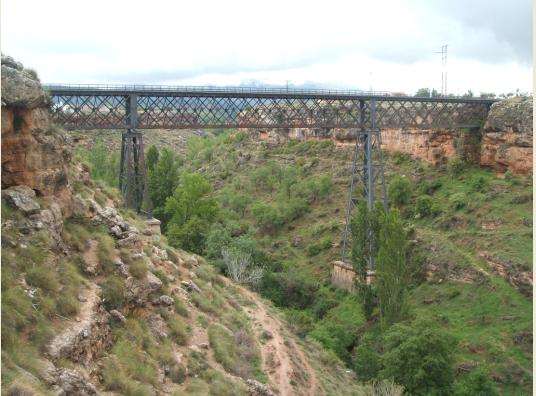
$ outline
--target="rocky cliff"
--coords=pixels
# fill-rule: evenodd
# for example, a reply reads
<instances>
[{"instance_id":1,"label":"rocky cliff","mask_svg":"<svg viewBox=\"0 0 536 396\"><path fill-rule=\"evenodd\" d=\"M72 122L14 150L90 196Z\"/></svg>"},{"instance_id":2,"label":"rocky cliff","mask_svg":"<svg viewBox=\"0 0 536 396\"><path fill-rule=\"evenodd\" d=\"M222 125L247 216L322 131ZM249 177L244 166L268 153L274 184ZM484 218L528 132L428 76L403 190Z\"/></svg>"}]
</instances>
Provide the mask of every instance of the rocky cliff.
<instances>
[{"instance_id":1,"label":"rocky cliff","mask_svg":"<svg viewBox=\"0 0 536 396\"><path fill-rule=\"evenodd\" d=\"M429 129L409 128L385 129L381 131L382 148L390 152L400 152L408 154L417 159L421 159L437 166L457 156L474 163L502 172L509 171L514 174L529 174L532 170L532 113L533 99L517 97L498 102L492 105L483 129ZM353 147L357 129L330 129L291 128L287 129L255 129L250 132L255 139L266 144L278 144L291 139L302 141L311 140L333 140L338 147Z\"/></svg>"},{"instance_id":2,"label":"rocky cliff","mask_svg":"<svg viewBox=\"0 0 536 396\"><path fill-rule=\"evenodd\" d=\"M13 186L24 185L34 190L36 195L52 202L60 202L63 217L69 216L72 210L72 192L69 185L67 175L67 165L70 159L70 152L67 148L68 143L65 136L57 133L55 129L50 125L48 112L48 99L34 72L25 70L21 64L6 56L2 56L1 63L2 103L1 111L2 119L1 129L2 173L2 190Z\"/></svg>"},{"instance_id":3,"label":"rocky cliff","mask_svg":"<svg viewBox=\"0 0 536 396\"><path fill-rule=\"evenodd\" d=\"M508 170L514 174L531 174L533 167L533 98L513 98L493 104L483 129L483 134L481 144L480 164L502 172Z\"/></svg>"}]
</instances>

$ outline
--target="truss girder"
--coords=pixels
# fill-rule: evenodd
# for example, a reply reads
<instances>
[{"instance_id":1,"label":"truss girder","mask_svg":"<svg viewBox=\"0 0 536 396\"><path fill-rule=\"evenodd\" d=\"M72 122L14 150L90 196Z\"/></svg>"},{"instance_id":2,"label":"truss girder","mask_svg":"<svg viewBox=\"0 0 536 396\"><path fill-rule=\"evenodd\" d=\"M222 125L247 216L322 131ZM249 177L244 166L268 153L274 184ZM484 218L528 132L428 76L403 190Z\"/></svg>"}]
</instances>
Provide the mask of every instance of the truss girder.
<instances>
[{"instance_id":1,"label":"truss girder","mask_svg":"<svg viewBox=\"0 0 536 396\"><path fill-rule=\"evenodd\" d=\"M54 121L68 129L119 129L128 128L151 129L228 128L355 128L360 122L363 110L365 123L370 124L370 100L376 101L376 125L377 129L398 128L447 128L480 126L485 118L491 101L418 98L412 97L353 97L319 96L259 95L227 96L198 93L194 95L162 93L99 92L51 91L50 93L53 104L51 112ZM360 108L360 102L366 103L364 108ZM135 119L136 125L131 124Z\"/></svg>"}]
</instances>

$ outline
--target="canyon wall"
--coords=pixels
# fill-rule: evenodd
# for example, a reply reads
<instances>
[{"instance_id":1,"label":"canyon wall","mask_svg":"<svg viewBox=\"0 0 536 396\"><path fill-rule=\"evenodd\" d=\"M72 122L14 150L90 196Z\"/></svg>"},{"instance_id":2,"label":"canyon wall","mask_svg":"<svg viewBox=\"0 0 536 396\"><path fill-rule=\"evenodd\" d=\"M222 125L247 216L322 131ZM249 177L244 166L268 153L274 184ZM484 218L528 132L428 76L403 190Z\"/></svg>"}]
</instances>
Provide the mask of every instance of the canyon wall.
<instances>
[{"instance_id":1,"label":"canyon wall","mask_svg":"<svg viewBox=\"0 0 536 396\"><path fill-rule=\"evenodd\" d=\"M513 174L527 175L532 172L532 128L533 98L515 97L498 102L492 105L483 128L457 129L439 128L435 129L401 128L381 130L382 148L387 151L409 154L414 158L424 160L436 166L445 163L450 159L458 157L470 162L479 164L499 172L509 171ZM250 134L263 144L279 144L291 139L302 141L313 140L333 140L338 147L353 147L358 129L324 128L290 128L286 129L253 129Z\"/></svg>"},{"instance_id":2,"label":"canyon wall","mask_svg":"<svg viewBox=\"0 0 536 396\"><path fill-rule=\"evenodd\" d=\"M50 126L48 107L48 99L39 81L33 72L26 70L21 64L6 56L2 56L1 61L2 100L1 107L1 138L2 189L18 186L26 186L33 190L38 197L51 202L59 202L62 209L62 214L65 218L70 215L72 208L72 192L68 182L67 171L67 164L70 160L71 156L66 137L55 132L54 128Z\"/></svg>"}]
</instances>

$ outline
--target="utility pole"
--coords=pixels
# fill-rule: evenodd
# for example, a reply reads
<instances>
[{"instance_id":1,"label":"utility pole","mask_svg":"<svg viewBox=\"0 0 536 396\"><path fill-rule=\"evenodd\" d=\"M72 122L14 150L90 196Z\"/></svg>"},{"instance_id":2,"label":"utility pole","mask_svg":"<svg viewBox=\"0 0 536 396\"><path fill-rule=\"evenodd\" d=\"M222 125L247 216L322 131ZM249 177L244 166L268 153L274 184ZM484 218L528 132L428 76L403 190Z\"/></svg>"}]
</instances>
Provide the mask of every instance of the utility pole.
<instances>
[{"instance_id":1,"label":"utility pole","mask_svg":"<svg viewBox=\"0 0 536 396\"><path fill-rule=\"evenodd\" d=\"M448 45L446 44L442 46L441 45L440 52L435 52L433 53L441 54L442 65L441 84L441 93L442 97L447 95L447 57Z\"/></svg>"}]
</instances>

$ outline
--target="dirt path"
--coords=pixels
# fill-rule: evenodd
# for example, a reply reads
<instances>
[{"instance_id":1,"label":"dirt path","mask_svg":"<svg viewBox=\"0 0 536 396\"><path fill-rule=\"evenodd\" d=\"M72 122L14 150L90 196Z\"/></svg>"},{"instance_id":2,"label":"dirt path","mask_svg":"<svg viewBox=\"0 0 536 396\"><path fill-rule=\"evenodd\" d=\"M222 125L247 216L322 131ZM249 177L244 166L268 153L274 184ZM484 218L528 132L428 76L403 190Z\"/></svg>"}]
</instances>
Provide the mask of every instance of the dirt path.
<instances>
[{"instance_id":1,"label":"dirt path","mask_svg":"<svg viewBox=\"0 0 536 396\"><path fill-rule=\"evenodd\" d=\"M255 304L255 307L249 307L245 309L246 312L255 323L254 329L259 340L263 339L267 340L264 344L260 343L263 367L269 378L271 383L279 392L282 396L299 395L315 396L320 393L318 386L318 380L315 372L311 367L305 355L298 344L294 340L290 339L286 341L281 330L283 326L280 320L269 314L265 305L259 297L255 294L246 289L239 287L240 291ZM295 387L291 384L291 380L295 378L298 370L294 365L291 356L297 357L302 366L302 371L306 374L305 387L303 388L299 386ZM265 336L270 334L271 338Z\"/></svg>"},{"instance_id":2,"label":"dirt path","mask_svg":"<svg viewBox=\"0 0 536 396\"><path fill-rule=\"evenodd\" d=\"M97 285L92 282L80 290L79 295L81 302L79 311L74 321L69 321L67 326L60 330L57 335L53 338L48 347L48 353L51 357L56 358L61 357L63 352L71 347L75 344L78 337L85 331L89 331L93 322L93 318L100 300L97 293Z\"/></svg>"}]
</instances>

